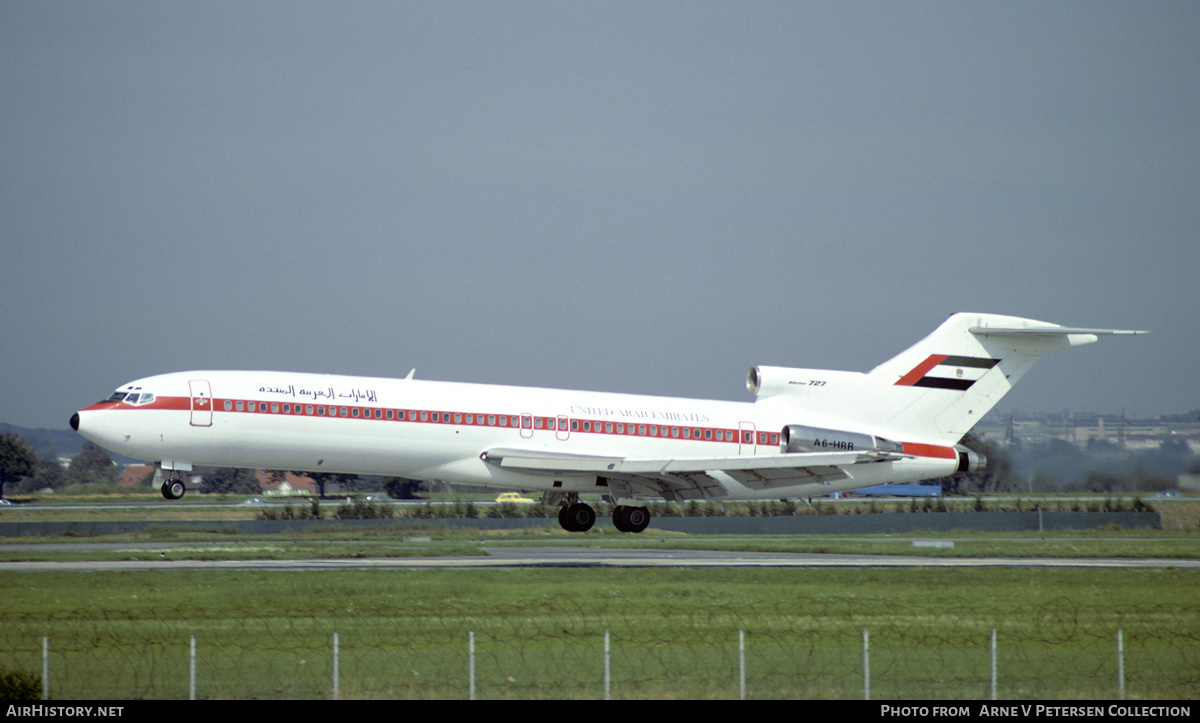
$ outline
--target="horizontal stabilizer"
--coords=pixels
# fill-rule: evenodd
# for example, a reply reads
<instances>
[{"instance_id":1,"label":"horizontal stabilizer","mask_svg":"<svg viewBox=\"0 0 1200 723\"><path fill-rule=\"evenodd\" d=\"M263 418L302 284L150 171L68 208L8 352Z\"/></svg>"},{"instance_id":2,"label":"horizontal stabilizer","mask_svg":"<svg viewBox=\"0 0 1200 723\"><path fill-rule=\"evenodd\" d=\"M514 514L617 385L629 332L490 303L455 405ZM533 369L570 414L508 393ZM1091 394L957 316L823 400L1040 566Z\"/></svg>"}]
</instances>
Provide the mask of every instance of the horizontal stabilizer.
<instances>
[{"instance_id":1,"label":"horizontal stabilizer","mask_svg":"<svg viewBox=\"0 0 1200 723\"><path fill-rule=\"evenodd\" d=\"M979 326L975 326L968 329L972 334L981 335L994 335L998 336L1013 335L1089 335L1101 336L1114 335L1137 335L1151 333L1143 330L1121 330L1074 328L1057 326L1037 327L1012 327L1008 328Z\"/></svg>"}]
</instances>

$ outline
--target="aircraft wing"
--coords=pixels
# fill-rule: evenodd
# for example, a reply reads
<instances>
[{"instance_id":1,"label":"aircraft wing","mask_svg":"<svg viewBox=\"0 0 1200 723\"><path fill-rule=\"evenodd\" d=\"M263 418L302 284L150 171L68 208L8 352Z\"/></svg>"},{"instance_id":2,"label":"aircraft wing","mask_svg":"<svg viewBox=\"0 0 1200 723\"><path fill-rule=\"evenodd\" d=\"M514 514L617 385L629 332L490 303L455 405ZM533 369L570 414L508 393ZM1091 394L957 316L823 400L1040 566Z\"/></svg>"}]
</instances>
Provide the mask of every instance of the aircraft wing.
<instances>
[{"instance_id":1,"label":"aircraft wing","mask_svg":"<svg viewBox=\"0 0 1200 723\"><path fill-rule=\"evenodd\" d=\"M759 490L809 483L836 481L850 477L846 470L856 465L875 463L903 458L903 454L891 452L796 453L764 456L745 456L710 458L632 459L617 457L600 457L508 448L494 448L481 455L484 461L517 471L568 474L594 474L608 480L609 486L633 495L656 496L672 501L721 497L727 494L724 485L713 473L722 473L750 489Z\"/></svg>"}]
</instances>

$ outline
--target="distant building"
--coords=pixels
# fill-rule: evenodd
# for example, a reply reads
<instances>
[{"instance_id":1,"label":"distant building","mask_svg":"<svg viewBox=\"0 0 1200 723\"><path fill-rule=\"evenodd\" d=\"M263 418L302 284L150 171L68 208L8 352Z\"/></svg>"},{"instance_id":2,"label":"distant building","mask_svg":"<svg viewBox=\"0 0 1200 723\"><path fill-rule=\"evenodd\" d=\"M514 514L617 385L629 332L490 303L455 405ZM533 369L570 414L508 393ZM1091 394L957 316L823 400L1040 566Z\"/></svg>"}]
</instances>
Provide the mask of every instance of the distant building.
<instances>
[{"instance_id":1,"label":"distant building","mask_svg":"<svg viewBox=\"0 0 1200 723\"><path fill-rule=\"evenodd\" d=\"M254 473L259 482L264 494L275 496L303 496L316 494L316 485L310 478L290 472L274 473L270 470L256 469Z\"/></svg>"},{"instance_id":2,"label":"distant building","mask_svg":"<svg viewBox=\"0 0 1200 723\"><path fill-rule=\"evenodd\" d=\"M118 474L116 481L116 485L126 487L145 486L144 481L148 476L156 472L156 468L150 465L130 465L123 468Z\"/></svg>"},{"instance_id":3,"label":"distant building","mask_svg":"<svg viewBox=\"0 0 1200 723\"><path fill-rule=\"evenodd\" d=\"M983 420L979 432L999 439L1001 432L1006 442L1043 443L1051 439L1060 439L1085 449L1091 443L1104 442L1126 450L1153 449L1166 440L1183 440L1194 453L1200 453L1200 421L1192 414L1145 419L1127 418L1124 413L1102 414L1090 412L1044 414L1027 414L1011 413L998 415L993 412Z\"/></svg>"}]
</instances>

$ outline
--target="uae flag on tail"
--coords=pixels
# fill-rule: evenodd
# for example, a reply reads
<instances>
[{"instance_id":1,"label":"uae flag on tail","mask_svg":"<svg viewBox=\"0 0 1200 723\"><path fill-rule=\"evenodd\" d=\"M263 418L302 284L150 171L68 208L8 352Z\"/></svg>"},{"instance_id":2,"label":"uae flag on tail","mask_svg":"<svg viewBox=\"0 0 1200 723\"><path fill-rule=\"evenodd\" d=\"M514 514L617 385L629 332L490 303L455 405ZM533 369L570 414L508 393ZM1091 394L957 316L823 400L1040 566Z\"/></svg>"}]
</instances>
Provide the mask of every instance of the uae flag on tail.
<instances>
[{"instance_id":1,"label":"uae flag on tail","mask_svg":"<svg viewBox=\"0 0 1200 723\"><path fill-rule=\"evenodd\" d=\"M965 391L1001 360L977 357L941 355L935 354L930 356L907 373L896 382L896 386L911 386Z\"/></svg>"}]
</instances>

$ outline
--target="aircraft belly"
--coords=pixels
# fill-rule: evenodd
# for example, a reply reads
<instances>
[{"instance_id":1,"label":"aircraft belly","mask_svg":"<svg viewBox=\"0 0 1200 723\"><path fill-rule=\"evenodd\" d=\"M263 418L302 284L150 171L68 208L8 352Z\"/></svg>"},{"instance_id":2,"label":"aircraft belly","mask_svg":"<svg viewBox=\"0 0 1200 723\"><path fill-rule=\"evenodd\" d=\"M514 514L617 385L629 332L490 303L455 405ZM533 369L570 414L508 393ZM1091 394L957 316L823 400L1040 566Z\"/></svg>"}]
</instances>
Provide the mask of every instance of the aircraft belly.
<instances>
[{"instance_id":1,"label":"aircraft belly","mask_svg":"<svg viewBox=\"0 0 1200 723\"><path fill-rule=\"evenodd\" d=\"M417 479L531 490L587 492L605 492L604 488L597 486L597 476L593 474L545 473L534 473L507 469L486 463L477 457L456 459L452 461L413 471L413 477Z\"/></svg>"}]
</instances>

